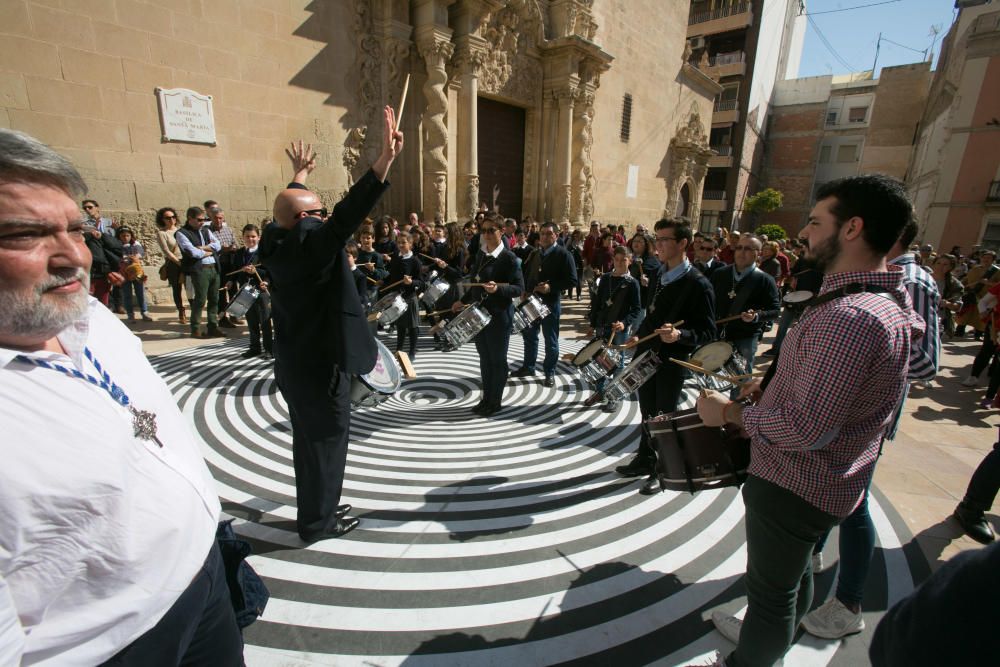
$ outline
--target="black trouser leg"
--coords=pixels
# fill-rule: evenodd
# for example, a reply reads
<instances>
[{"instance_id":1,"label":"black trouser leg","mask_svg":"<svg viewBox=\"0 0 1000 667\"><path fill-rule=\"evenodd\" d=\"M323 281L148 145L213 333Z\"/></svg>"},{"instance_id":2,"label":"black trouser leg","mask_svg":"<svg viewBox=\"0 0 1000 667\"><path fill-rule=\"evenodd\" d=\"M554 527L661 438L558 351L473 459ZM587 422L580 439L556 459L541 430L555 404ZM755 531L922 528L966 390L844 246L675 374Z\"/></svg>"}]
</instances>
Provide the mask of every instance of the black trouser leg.
<instances>
[{"instance_id":1,"label":"black trouser leg","mask_svg":"<svg viewBox=\"0 0 1000 667\"><path fill-rule=\"evenodd\" d=\"M1000 442L998 442L978 466L971 479L962 504L968 509L982 513L988 512L994 502L1000 486Z\"/></svg>"},{"instance_id":2,"label":"black trouser leg","mask_svg":"<svg viewBox=\"0 0 1000 667\"><path fill-rule=\"evenodd\" d=\"M974 360L971 373L973 377L979 377L989 364L995 353L996 347L992 340L991 324L987 324L984 334L981 347Z\"/></svg>"}]
</instances>

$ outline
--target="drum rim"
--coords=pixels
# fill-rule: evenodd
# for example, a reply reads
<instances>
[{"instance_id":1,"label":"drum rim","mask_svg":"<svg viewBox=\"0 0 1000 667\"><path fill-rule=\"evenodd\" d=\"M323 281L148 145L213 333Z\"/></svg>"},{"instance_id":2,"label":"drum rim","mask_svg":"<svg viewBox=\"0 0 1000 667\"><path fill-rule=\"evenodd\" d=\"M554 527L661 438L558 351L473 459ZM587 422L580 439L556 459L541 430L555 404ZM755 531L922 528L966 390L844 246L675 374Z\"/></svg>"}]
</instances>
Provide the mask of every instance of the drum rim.
<instances>
[{"instance_id":1,"label":"drum rim","mask_svg":"<svg viewBox=\"0 0 1000 667\"><path fill-rule=\"evenodd\" d=\"M378 359L382 359L385 367L391 369L389 373L393 378L395 386L390 390L373 385L368 378L371 372L356 375L357 378L367 387L373 391L382 394L389 395L393 394L398 390L402 380L402 372L397 363L394 355L382 341L375 339L378 352L378 356L376 363L372 370L377 367ZM385 364L386 359L391 363Z\"/></svg>"},{"instance_id":2,"label":"drum rim","mask_svg":"<svg viewBox=\"0 0 1000 667\"><path fill-rule=\"evenodd\" d=\"M607 347L606 341L601 338L594 338L578 351L572 360L572 364L578 367L583 367L589 363L601 348ZM597 348L588 356L584 359L580 361L582 355L592 347Z\"/></svg>"},{"instance_id":3,"label":"drum rim","mask_svg":"<svg viewBox=\"0 0 1000 667\"><path fill-rule=\"evenodd\" d=\"M377 309L378 306L384 303L394 303L397 298L405 304L405 300L402 295L397 292L392 292L394 293L388 294L381 298L373 304L373 309Z\"/></svg>"},{"instance_id":4,"label":"drum rim","mask_svg":"<svg viewBox=\"0 0 1000 667\"><path fill-rule=\"evenodd\" d=\"M714 372L723 366L732 356L736 348L727 341L713 341L695 349L689 358L692 361L702 361L702 368L707 371ZM698 353L714 346L720 349L723 345L728 348L729 352L723 360L718 364L712 367L708 366L705 359L698 356Z\"/></svg>"},{"instance_id":5,"label":"drum rim","mask_svg":"<svg viewBox=\"0 0 1000 667\"><path fill-rule=\"evenodd\" d=\"M796 290L786 293L782 300L787 303L801 303L814 297L814 293L809 290ZM798 298L792 299L792 297L796 295L808 295L804 298Z\"/></svg>"}]
</instances>

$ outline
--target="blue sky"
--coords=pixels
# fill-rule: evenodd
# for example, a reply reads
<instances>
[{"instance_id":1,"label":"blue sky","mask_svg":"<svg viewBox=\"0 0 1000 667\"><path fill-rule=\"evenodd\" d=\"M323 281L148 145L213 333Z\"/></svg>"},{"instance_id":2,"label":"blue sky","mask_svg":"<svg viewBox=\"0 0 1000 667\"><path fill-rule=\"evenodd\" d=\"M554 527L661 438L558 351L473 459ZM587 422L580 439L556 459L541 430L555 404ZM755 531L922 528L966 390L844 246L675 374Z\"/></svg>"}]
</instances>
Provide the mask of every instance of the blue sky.
<instances>
[{"instance_id":1,"label":"blue sky","mask_svg":"<svg viewBox=\"0 0 1000 667\"><path fill-rule=\"evenodd\" d=\"M819 13L871 4L886 0L806 0L807 13L815 13L808 22L799 77L846 73L871 69L875 56L875 46L881 31L883 38L876 68L922 61L923 55L884 40L888 39L921 52L930 46L933 38L930 27L937 26L941 29L933 48L936 64L941 42L955 15L952 0L900 0L874 6L832 13ZM835 56L817 33L816 26L840 58Z\"/></svg>"}]
</instances>

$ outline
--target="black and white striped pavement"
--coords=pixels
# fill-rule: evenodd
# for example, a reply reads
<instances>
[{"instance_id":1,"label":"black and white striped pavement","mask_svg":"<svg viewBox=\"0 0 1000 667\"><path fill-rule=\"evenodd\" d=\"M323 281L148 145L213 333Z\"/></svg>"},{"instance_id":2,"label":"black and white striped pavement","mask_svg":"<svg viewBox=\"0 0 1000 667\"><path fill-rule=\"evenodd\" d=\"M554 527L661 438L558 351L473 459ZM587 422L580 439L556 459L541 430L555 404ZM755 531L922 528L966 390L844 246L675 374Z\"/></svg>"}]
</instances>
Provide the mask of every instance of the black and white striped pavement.
<instances>
[{"instance_id":1,"label":"black and white striped pavement","mask_svg":"<svg viewBox=\"0 0 1000 667\"><path fill-rule=\"evenodd\" d=\"M639 480L621 479L612 468L630 457L638 441L638 404L627 400L615 415L581 405L590 392L572 368L560 362L555 388L542 388L540 378L508 381L504 411L487 420L469 412L479 399L477 355L471 343L450 354L421 348L415 361L417 376L380 407L354 410L343 502L352 503L362 526L343 538L303 546L294 529L294 483L287 411L273 380L271 361L240 359L246 341L229 341L152 358L199 435L227 513L238 518L235 530L254 544L253 564L273 594L264 616L246 631L248 665L413 665L676 665L704 661L713 651L733 649L705 620L716 607L739 613L746 606L741 577L745 564L742 502L736 488L638 495ZM910 547L904 525L876 491L871 504L880 542L866 594L867 631L842 643L799 637L784 665L864 665L868 639L882 612L927 574L926 565ZM834 568L817 577L816 606L829 595L836 578ZM513 338L509 358L515 367L521 353L520 338ZM827 561L836 561L836 535L827 549ZM582 344L564 341L563 352L575 352Z\"/></svg>"}]
</instances>

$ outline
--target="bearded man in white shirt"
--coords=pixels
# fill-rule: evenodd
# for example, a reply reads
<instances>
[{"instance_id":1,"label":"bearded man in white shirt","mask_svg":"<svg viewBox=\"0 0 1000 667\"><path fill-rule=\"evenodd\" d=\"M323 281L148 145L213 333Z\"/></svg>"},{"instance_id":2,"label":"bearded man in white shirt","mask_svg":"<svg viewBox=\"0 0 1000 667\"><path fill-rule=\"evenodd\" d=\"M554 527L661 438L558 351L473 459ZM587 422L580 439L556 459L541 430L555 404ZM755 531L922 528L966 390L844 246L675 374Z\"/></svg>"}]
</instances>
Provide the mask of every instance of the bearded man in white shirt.
<instances>
[{"instance_id":1,"label":"bearded man in white shirt","mask_svg":"<svg viewBox=\"0 0 1000 667\"><path fill-rule=\"evenodd\" d=\"M66 160L27 134L0 129L0 421L4 434L3 463L0 467L0 665L113 665L242 664L242 641L236 624L215 535L220 506L214 484L190 430L166 386L143 355L140 343L115 316L88 295L90 255L83 239L83 222L73 199L87 189L79 174Z\"/></svg>"}]
</instances>

